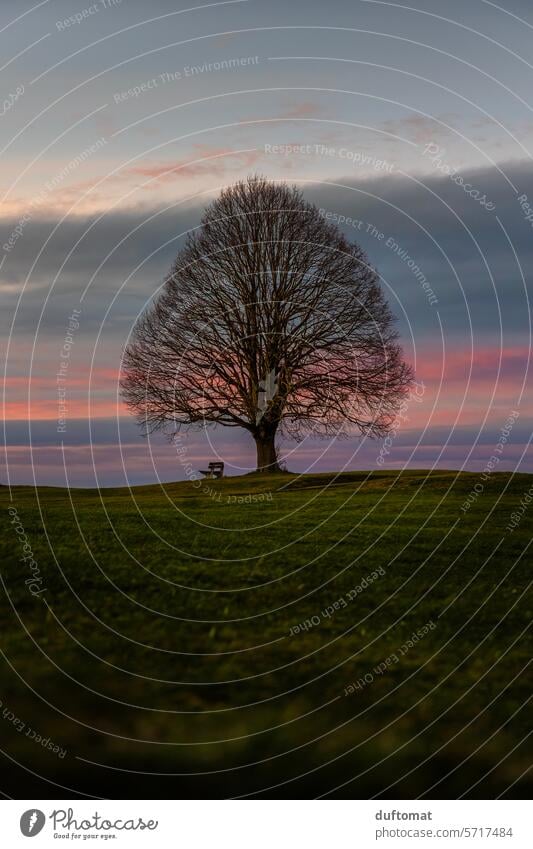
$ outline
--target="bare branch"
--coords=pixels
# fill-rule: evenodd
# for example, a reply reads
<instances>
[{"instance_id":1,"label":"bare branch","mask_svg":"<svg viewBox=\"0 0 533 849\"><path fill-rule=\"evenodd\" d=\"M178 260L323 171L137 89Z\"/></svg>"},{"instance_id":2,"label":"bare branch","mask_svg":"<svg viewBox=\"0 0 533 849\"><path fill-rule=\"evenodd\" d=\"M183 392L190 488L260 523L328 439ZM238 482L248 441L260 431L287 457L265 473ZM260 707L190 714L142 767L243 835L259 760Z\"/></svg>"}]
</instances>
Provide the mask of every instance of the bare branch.
<instances>
[{"instance_id":1,"label":"bare branch","mask_svg":"<svg viewBox=\"0 0 533 849\"><path fill-rule=\"evenodd\" d=\"M200 230L190 238L173 265L161 294L139 321L124 355L123 396L147 432L160 429L171 435L183 427L201 427L207 422L245 428L255 437L262 458L269 443L270 466L277 467L273 440L278 431L297 439L310 430L316 435L331 435L348 426L373 437L387 433L413 378L412 369L404 363L391 312L381 290L378 277L359 245L349 243L335 225L327 223L297 188L253 177L226 190L206 209ZM276 393L261 405L262 383L270 373L276 376Z\"/></svg>"}]
</instances>

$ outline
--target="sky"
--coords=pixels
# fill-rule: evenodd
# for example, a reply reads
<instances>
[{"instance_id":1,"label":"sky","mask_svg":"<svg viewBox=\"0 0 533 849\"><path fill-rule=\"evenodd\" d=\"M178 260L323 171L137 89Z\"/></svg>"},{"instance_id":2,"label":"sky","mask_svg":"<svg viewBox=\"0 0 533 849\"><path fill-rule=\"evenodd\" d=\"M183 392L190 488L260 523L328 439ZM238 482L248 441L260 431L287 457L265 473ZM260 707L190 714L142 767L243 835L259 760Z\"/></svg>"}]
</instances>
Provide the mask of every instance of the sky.
<instances>
[{"instance_id":1,"label":"sky","mask_svg":"<svg viewBox=\"0 0 533 849\"><path fill-rule=\"evenodd\" d=\"M498 470L532 471L531 310L533 255L533 66L531 59L533 7L527 2L384 2L380 0L190 3L101 0L95 2L3 0L0 11L3 99L0 116L2 206L0 212L0 343L4 364L4 450L0 482L103 487L183 479L189 475L184 460L195 469L220 456L231 475L254 468L254 446L248 434L219 428L185 436L186 455L159 436L144 439L117 392L121 355L136 321L157 293L188 232L198 225L205 206L225 187L254 172L294 184L370 256L395 314L406 359L414 365L418 390L384 454L382 442L356 438L280 443L288 468L297 471L384 468L463 468L483 472L498 445Z\"/></svg>"}]
</instances>

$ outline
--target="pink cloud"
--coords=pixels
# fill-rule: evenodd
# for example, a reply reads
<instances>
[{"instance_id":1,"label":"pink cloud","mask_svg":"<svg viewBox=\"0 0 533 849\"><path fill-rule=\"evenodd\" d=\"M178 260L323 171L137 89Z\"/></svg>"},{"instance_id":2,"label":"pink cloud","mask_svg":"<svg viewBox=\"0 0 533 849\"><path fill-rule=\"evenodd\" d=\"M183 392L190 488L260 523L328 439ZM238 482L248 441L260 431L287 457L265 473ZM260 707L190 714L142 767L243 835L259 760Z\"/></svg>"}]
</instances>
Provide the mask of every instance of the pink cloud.
<instances>
[{"instance_id":1,"label":"pink cloud","mask_svg":"<svg viewBox=\"0 0 533 849\"><path fill-rule=\"evenodd\" d=\"M503 350L500 374L496 381L500 352L497 346L476 348L474 352L471 377L468 383L471 356L469 349L454 349L447 352L443 364L441 350L428 346L417 350L417 379L425 388L421 400L409 404L407 427L424 427L431 414L431 425L448 425L457 420L462 424L475 424L481 421L490 405L492 415L502 413L517 402L524 378L529 351L528 346L515 346ZM73 371L66 382L69 417L111 417L129 414L118 396L119 368L94 368L89 382L89 369ZM58 417L57 386L55 372L48 376L41 373L31 378L30 408L28 405L28 377L21 375L7 377L5 414L7 419L54 419ZM531 396L524 396L523 404ZM490 401L494 390L494 400Z\"/></svg>"},{"instance_id":2,"label":"pink cloud","mask_svg":"<svg viewBox=\"0 0 533 849\"><path fill-rule=\"evenodd\" d=\"M286 109L286 110L281 113L281 117L288 118L316 117L325 113L319 105L310 101L305 101Z\"/></svg>"},{"instance_id":3,"label":"pink cloud","mask_svg":"<svg viewBox=\"0 0 533 849\"><path fill-rule=\"evenodd\" d=\"M466 383L471 368L472 371L471 380L476 383L483 382L495 382L500 367L499 380L513 381L521 383L526 373L529 351L528 346L517 346L501 349L495 346L475 347L473 353L468 349L456 349L446 352L445 359L443 367L440 353L428 351L422 353L417 370L419 376L427 381L438 381L442 372L447 383L450 381Z\"/></svg>"},{"instance_id":4,"label":"pink cloud","mask_svg":"<svg viewBox=\"0 0 533 849\"><path fill-rule=\"evenodd\" d=\"M194 156L188 159L178 160L173 163L158 163L151 165L137 166L123 171L120 179L126 179L132 176L142 176L161 182L166 182L198 176L214 176L221 177L230 171L253 167L259 161L261 154L255 151L235 152L228 148L210 148L203 146L196 146L197 159L201 161L194 161Z\"/></svg>"}]
</instances>

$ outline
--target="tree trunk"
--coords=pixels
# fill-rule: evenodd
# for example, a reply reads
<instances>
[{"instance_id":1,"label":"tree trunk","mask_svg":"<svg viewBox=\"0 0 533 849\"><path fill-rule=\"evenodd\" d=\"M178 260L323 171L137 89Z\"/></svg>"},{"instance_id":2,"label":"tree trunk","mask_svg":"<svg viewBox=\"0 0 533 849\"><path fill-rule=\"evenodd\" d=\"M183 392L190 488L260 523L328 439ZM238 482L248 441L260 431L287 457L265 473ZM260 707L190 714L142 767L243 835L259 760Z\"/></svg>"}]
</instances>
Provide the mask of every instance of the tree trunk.
<instances>
[{"instance_id":1,"label":"tree trunk","mask_svg":"<svg viewBox=\"0 0 533 849\"><path fill-rule=\"evenodd\" d=\"M254 436L256 444L257 454L257 472L279 472L281 471L277 458L275 446L275 434L258 434Z\"/></svg>"}]
</instances>

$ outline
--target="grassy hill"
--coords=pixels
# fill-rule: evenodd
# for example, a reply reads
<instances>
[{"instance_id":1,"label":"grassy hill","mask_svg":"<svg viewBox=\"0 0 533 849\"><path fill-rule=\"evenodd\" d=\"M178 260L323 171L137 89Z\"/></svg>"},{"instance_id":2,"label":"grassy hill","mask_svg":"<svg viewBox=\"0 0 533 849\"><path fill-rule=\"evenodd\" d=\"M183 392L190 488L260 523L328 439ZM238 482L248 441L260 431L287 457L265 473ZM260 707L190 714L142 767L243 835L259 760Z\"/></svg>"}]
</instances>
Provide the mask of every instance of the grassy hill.
<instances>
[{"instance_id":1,"label":"grassy hill","mask_svg":"<svg viewBox=\"0 0 533 849\"><path fill-rule=\"evenodd\" d=\"M484 482L479 474L417 471L330 475L247 476L216 481L102 490L16 487L0 490L4 519L1 543L3 593L1 620L2 676L0 738L8 777L3 790L18 798L64 798L66 793L120 798L273 796L401 797L522 797L533 791L526 736L530 730L529 626L532 507L511 532L509 518L533 483L533 475L491 474Z\"/></svg>"}]
</instances>

